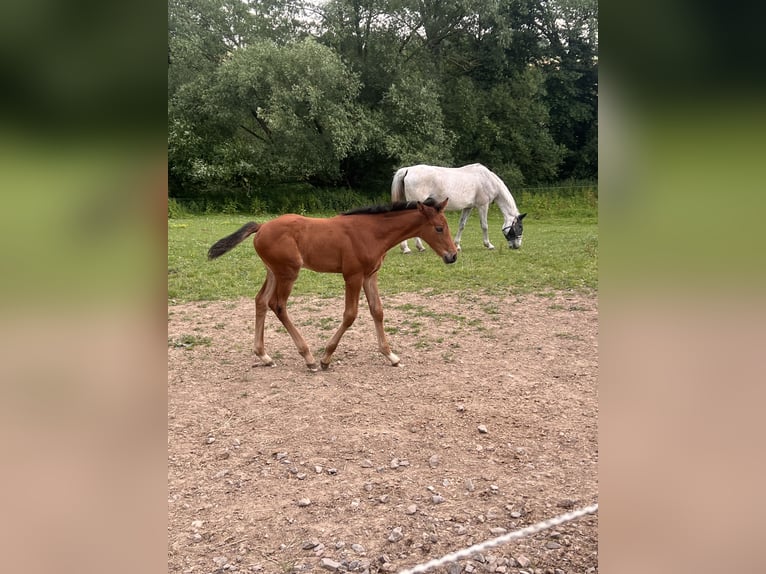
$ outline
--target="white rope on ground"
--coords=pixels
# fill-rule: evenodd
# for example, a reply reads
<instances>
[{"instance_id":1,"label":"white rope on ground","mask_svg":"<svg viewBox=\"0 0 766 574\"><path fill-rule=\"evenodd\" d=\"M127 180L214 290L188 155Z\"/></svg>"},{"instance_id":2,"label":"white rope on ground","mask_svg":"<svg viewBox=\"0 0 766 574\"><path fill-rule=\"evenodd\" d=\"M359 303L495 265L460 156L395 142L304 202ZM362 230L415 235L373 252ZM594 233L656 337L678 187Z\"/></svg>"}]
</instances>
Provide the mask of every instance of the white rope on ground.
<instances>
[{"instance_id":1,"label":"white rope on ground","mask_svg":"<svg viewBox=\"0 0 766 574\"><path fill-rule=\"evenodd\" d=\"M429 561L406 570L400 571L399 574L419 574L440 566L463 559L468 558L475 554L491 548L505 544L512 540L526 537L550 528L576 519L588 514L592 514L598 511L598 503L566 513L521 529L460 550Z\"/></svg>"}]
</instances>

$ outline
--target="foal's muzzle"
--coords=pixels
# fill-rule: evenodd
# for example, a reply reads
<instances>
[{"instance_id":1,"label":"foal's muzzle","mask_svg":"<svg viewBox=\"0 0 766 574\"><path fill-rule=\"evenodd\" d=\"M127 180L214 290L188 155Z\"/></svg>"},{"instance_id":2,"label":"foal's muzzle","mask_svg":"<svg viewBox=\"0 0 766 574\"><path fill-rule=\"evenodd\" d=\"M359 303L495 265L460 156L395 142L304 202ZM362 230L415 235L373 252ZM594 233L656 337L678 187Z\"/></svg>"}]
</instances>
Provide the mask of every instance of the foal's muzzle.
<instances>
[{"instance_id":1,"label":"foal's muzzle","mask_svg":"<svg viewBox=\"0 0 766 574\"><path fill-rule=\"evenodd\" d=\"M446 264L449 264L454 263L457 259L457 254L456 252L454 253L446 253L443 255L443 259Z\"/></svg>"}]
</instances>

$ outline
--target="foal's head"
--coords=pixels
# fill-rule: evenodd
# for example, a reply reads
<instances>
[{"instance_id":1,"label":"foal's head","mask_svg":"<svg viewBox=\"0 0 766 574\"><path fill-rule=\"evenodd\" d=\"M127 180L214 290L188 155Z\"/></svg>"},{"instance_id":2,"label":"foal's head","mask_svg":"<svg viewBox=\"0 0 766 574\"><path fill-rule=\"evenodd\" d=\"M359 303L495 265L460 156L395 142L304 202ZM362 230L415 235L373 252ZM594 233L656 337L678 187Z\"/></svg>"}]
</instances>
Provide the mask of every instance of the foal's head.
<instances>
[{"instance_id":1,"label":"foal's head","mask_svg":"<svg viewBox=\"0 0 766 574\"><path fill-rule=\"evenodd\" d=\"M528 214L524 213L515 217L511 225L502 229L503 234L508 242L509 247L513 249L517 249L521 248L523 229L522 219Z\"/></svg>"},{"instance_id":2,"label":"foal's head","mask_svg":"<svg viewBox=\"0 0 766 574\"><path fill-rule=\"evenodd\" d=\"M445 263L449 264L455 262L457 258L457 248L452 239L448 224L443 212L448 202L448 198L440 203L435 202L431 197L422 202L418 202L417 207L426 220L418 232L418 236L422 238L435 252L441 256Z\"/></svg>"}]
</instances>

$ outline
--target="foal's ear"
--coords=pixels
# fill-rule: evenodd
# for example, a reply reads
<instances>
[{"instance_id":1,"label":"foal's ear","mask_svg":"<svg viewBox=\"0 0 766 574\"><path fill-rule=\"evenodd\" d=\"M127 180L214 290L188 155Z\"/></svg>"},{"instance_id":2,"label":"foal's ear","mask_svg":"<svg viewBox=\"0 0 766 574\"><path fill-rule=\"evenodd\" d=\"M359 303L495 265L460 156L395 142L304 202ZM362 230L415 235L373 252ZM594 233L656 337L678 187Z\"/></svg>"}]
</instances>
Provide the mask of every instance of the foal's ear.
<instances>
[{"instance_id":1,"label":"foal's ear","mask_svg":"<svg viewBox=\"0 0 766 574\"><path fill-rule=\"evenodd\" d=\"M439 212L443 211L445 209L448 202L449 198L445 198L444 201L437 205L436 207Z\"/></svg>"}]
</instances>

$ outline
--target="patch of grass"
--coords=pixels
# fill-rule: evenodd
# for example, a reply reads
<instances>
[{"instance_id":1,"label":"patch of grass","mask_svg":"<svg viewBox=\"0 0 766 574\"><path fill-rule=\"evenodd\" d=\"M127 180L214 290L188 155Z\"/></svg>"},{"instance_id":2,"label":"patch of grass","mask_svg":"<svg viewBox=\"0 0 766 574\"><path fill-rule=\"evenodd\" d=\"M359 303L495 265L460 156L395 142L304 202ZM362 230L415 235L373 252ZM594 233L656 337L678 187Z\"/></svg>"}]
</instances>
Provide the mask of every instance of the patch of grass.
<instances>
[{"instance_id":1,"label":"patch of grass","mask_svg":"<svg viewBox=\"0 0 766 574\"><path fill-rule=\"evenodd\" d=\"M554 336L560 338L570 340L577 340L581 338L578 335L570 333L566 333L562 332L563 333L555 333Z\"/></svg>"},{"instance_id":2,"label":"patch of grass","mask_svg":"<svg viewBox=\"0 0 766 574\"><path fill-rule=\"evenodd\" d=\"M533 292L553 294L560 290L588 291L597 288L598 254L597 218L594 211L590 216L554 217L555 212L547 210L544 218L537 217L533 210L520 205L529 214L525 220L523 246L518 250L510 250L501 234L502 216L494 205L489 214L490 237L497 249L489 251L482 244L481 232L476 213L469 219L462 238L462 249L455 264L447 265L430 249L422 253L402 254L397 246L390 250L379 273L381 297L395 293L428 291L429 297L438 298L441 293L461 291L461 300L470 301L469 290L479 290L502 297ZM207 249L217 240L231 233L250 220L265 221L275 216L199 215L173 219L168 228L168 281L168 297L171 303L204 300L222 300L255 296L265 277L265 270L249 240L217 260L206 260ZM322 274L303 269L294 287L293 295L341 296L344 291L343 277L338 274ZM451 233L456 233L458 212L447 212ZM436 318L434 312L414 306L413 312ZM450 309L444 309L442 316L449 315Z\"/></svg>"},{"instance_id":3,"label":"patch of grass","mask_svg":"<svg viewBox=\"0 0 766 574\"><path fill-rule=\"evenodd\" d=\"M416 349L422 350L426 350L431 348L431 345L427 340L423 339L418 339L414 345Z\"/></svg>"},{"instance_id":4,"label":"patch of grass","mask_svg":"<svg viewBox=\"0 0 766 574\"><path fill-rule=\"evenodd\" d=\"M540 292L536 294L538 297L545 298L553 298L557 295L556 294L555 292L547 291L545 292Z\"/></svg>"},{"instance_id":5,"label":"patch of grass","mask_svg":"<svg viewBox=\"0 0 766 574\"><path fill-rule=\"evenodd\" d=\"M499 306L495 303L488 303L483 306L483 309L486 314L491 315L497 315L500 313Z\"/></svg>"},{"instance_id":6,"label":"patch of grass","mask_svg":"<svg viewBox=\"0 0 766 574\"><path fill-rule=\"evenodd\" d=\"M418 335L421 332L423 325L421 322L413 320L404 320L400 329L400 331L405 333Z\"/></svg>"},{"instance_id":7,"label":"patch of grass","mask_svg":"<svg viewBox=\"0 0 766 574\"><path fill-rule=\"evenodd\" d=\"M316 317L311 316L302 319L299 323L302 326L310 326L315 325L321 330L332 330L336 328L340 325L341 319L334 317ZM287 331L283 328L282 328L285 333Z\"/></svg>"},{"instance_id":8,"label":"patch of grass","mask_svg":"<svg viewBox=\"0 0 766 574\"><path fill-rule=\"evenodd\" d=\"M168 338L168 347L191 349L197 346L210 346L212 341L210 337L201 337L199 336L185 334L174 339L172 338Z\"/></svg>"}]
</instances>

